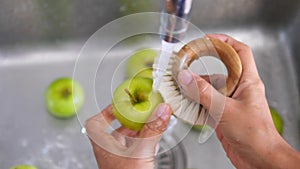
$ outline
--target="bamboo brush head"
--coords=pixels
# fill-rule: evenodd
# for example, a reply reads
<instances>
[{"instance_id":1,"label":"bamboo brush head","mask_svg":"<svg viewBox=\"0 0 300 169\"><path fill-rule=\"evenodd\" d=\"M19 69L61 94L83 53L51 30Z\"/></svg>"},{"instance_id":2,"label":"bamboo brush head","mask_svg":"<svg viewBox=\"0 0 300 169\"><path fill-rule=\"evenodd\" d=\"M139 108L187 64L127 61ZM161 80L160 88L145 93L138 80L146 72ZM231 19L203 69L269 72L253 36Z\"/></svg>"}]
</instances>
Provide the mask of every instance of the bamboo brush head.
<instances>
[{"instance_id":1,"label":"bamboo brush head","mask_svg":"<svg viewBox=\"0 0 300 169\"><path fill-rule=\"evenodd\" d=\"M239 56L233 48L228 44L217 39L200 38L192 41L182 47L178 53L173 53L169 66L166 73L163 78L159 88L159 90L165 102L171 106L173 113L176 117L193 125L204 125L209 115L199 102L192 99L185 95L179 83L177 83L177 77L180 71L186 69L190 67L191 63L203 56L213 56L218 58L224 63L226 67L228 72L228 76L226 80L226 85L218 90L221 93L226 96L232 96L239 82L242 72L242 67L241 62Z\"/></svg>"}]
</instances>

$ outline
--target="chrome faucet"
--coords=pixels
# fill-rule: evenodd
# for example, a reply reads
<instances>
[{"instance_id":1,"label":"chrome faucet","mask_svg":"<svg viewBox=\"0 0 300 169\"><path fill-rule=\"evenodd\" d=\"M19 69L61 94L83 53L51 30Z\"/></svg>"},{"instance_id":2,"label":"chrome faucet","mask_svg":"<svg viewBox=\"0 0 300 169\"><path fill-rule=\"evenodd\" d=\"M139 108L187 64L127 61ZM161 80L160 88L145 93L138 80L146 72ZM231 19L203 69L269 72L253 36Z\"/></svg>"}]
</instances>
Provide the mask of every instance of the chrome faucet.
<instances>
[{"instance_id":1,"label":"chrome faucet","mask_svg":"<svg viewBox=\"0 0 300 169\"><path fill-rule=\"evenodd\" d=\"M161 16L160 27L160 35L162 40L162 44L161 51L160 55L157 57L153 66L154 69L153 74L153 90L159 90L159 86L168 66L173 50L174 44L182 40L188 28L188 24L189 22L192 5L192 0L164 0Z\"/></svg>"},{"instance_id":2,"label":"chrome faucet","mask_svg":"<svg viewBox=\"0 0 300 169\"><path fill-rule=\"evenodd\" d=\"M160 32L162 36L162 39L167 42L172 43L178 42L184 35L188 27L189 20L192 7L192 0L164 0L163 3L162 13L161 17L161 21Z\"/></svg>"}]
</instances>

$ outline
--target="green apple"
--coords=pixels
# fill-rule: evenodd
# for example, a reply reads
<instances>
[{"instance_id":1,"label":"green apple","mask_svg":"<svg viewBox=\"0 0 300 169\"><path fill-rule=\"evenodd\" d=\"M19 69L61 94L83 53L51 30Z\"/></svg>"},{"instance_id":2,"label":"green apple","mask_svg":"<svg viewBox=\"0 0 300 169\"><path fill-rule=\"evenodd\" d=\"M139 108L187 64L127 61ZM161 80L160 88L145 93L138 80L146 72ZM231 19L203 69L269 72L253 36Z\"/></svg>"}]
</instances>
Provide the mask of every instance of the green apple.
<instances>
[{"instance_id":1,"label":"green apple","mask_svg":"<svg viewBox=\"0 0 300 169\"><path fill-rule=\"evenodd\" d=\"M11 169L37 169L37 167L30 165L19 165L15 166L10 168Z\"/></svg>"},{"instance_id":2,"label":"green apple","mask_svg":"<svg viewBox=\"0 0 300 169\"><path fill-rule=\"evenodd\" d=\"M140 50L135 53L128 59L127 66L127 76L130 78L138 76L141 77L152 78L152 72L153 68L152 67L156 57L157 57L158 53L154 50L150 49L142 49L144 50Z\"/></svg>"},{"instance_id":3,"label":"green apple","mask_svg":"<svg viewBox=\"0 0 300 169\"><path fill-rule=\"evenodd\" d=\"M188 123L186 123L187 125L193 127L191 129L198 132L211 130L214 128L209 127L211 126L205 125L192 125Z\"/></svg>"},{"instance_id":4,"label":"green apple","mask_svg":"<svg viewBox=\"0 0 300 169\"><path fill-rule=\"evenodd\" d=\"M66 118L74 116L78 110L82 107L84 100L84 92L80 84L74 80L70 78L64 77L65 78L61 78L57 79L51 83L48 87L46 91L46 105L49 112L56 117L62 118Z\"/></svg>"},{"instance_id":5,"label":"green apple","mask_svg":"<svg viewBox=\"0 0 300 169\"><path fill-rule=\"evenodd\" d=\"M193 125L192 128L193 130L198 131L206 130L210 129L210 127L206 125Z\"/></svg>"},{"instance_id":6,"label":"green apple","mask_svg":"<svg viewBox=\"0 0 300 169\"><path fill-rule=\"evenodd\" d=\"M119 6L119 12L121 16L123 16L136 13L145 12L149 12L154 10L153 6L154 8L153 1L151 0L140 0L136 1L130 0L118 0Z\"/></svg>"},{"instance_id":7,"label":"green apple","mask_svg":"<svg viewBox=\"0 0 300 169\"><path fill-rule=\"evenodd\" d=\"M132 78L139 77L147 78L152 79L153 79L153 74L152 76L153 70L153 68L145 68L141 70L135 74Z\"/></svg>"},{"instance_id":8,"label":"green apple","mask_svg":"<svg viewBox=\"0 0 300 169\"><path fill-rule=\"evenodd\" d=\"M152 91L152 79L139 77L135 77L127 80L122 83L118 86L114 92L112 101L113 109L113 115L117 118L121 125L132 130L139 131L143 126L156 107L159 103L164 102L160 94L160 93Z\"/></svg>"},{"instance_id":9,"label":"green apple","mask_svg":"<svg viewBox=\"0 0 300 169\"><path fill-rule=\"evenodd\" d=\"M283 133L284 122L281 116L280 115L274 108L270 107L270 110L273 121L276 128L280 135L284 134Z\"/></svg>"}]
</instances>

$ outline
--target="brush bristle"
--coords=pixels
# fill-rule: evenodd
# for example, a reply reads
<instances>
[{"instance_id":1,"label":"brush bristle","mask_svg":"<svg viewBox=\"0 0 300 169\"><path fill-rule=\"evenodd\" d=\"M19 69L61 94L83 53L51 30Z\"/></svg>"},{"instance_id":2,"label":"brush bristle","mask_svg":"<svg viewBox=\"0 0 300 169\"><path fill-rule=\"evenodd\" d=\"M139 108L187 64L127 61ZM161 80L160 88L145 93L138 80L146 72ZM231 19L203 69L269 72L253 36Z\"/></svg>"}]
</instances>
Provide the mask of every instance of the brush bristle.
<instances>
[{"instance_id":1,"label":"brush bristle","mask_svg":"<svg viewBox=\"0 0 300 169\"><path fill-rule=\"evenodd\" d=\"M166 72L162 79L159 89L160 92L165 102L169 104L173 111L173 114L178 118L184 121L194 125L203 125L205 122L205 118L207 117L207 113L202 107L200 104L194 101L181 93L180 88L177 83L175 79L176 75L177 77L179 71L179 67L182 61L176 57L175 53L171 58Z\"/></svg>"}]
</instances>

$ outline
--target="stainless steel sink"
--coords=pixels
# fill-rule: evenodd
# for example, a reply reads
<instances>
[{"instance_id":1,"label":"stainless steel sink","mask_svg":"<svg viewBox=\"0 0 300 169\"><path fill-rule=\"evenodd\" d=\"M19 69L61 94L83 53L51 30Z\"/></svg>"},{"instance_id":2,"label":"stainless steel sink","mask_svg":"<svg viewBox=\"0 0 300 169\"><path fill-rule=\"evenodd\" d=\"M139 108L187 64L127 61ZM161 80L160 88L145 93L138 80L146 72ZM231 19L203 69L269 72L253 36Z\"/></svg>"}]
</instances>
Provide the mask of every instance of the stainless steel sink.
<instances>
[{"instance_id":1,"label":"stainless steel sink","mask_svg":"<svg viewBox=\"0 0 300 169\"><path fill-rule=\"evenodd\" d=\"M72 77L77 57L81 48L89 37L102 26L124 14L128 14L133 12L160 11L160 2L154 2L147 0L145 2L115 1L94 0L80 1L65 0L58 2L28 0L24 1L11 0L0 2L0 94L1 98L0 105L0 168L8 168L16 164L28 163L33 164L42 169L52 169L97 168L95 160L87 137L81 133L81 125L76 117L68 120L63 120L52 117L46 110L44 102L44 93L47 86L50 82L59 77L66 76ZM300 35L298 31L300 27L300 1L294 0L283 1L277 0L233 0L229 1L221 0L194 0L191 22L207 33L223 33L228 34L249 45L253 50L258 69L266 87L266 94L270 105L278 110L284 119L285 124L283 137L296 149L300 152L300 102L299 97L300 81L299 77L300 51ZM183 159L182 165L188 168L234 168L228 159L214 134L205 144L198 144L198 132L192 130L171 153L171 161ZM79 119L84 119L96 113L97 108L91 108L91 104L95 102L93 96L87 93L83 114ZM96 98L100 108L110 102L111 97L109 92ZM183 132L190 127L185 124L179 122L173 135L175 139ZM121 48L112 54L118 59L124 52ZM101 93L103 87L97 85L95 90ZM87 85L83 80L82 85L88 90ZM114 71L107 67L103 70L110 70L108 74ZM185 158L178 158L179 154L184 154ZM110 62L111 64L115 61L113 56ZM134 43L131 43L130 47L134 47ZM127 48L125 52L132 50Z\"/></svg>"}]
</instances>

